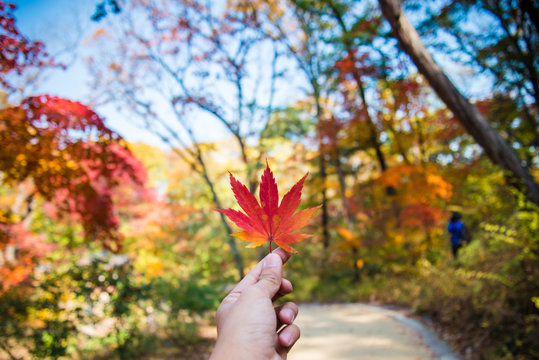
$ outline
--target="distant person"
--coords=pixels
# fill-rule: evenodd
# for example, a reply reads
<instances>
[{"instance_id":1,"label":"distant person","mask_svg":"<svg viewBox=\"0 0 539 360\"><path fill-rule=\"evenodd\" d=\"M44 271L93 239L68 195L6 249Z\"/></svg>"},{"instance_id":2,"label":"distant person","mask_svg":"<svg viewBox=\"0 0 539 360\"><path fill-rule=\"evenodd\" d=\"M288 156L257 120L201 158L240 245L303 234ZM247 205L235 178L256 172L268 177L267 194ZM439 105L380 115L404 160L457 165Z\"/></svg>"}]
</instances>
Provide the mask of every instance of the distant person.
<instances>
[{"instance_id":1,"label":"distant person","mask_svg":"<svg viewBox=\"0 0 539 360\"><path fill-rule=\"evenodd\" d=\"M223 300L218 310L216 319L218 334L217 341L210 360L269 360L286 359L288 352L300 336L299 327L293 323L299 310L295 303L289 302L279 306L274 306L272 302L292 291L292 283L282 277L283 264L291 255L279 248L268 255L249 272Z\"/></svg>"},{"instance_id":2,"label":"distant person","mask_svg":"<svg viewBox=\"0 0 539 360\"><path fill-rule=\"evenodd\" d=\"M462 215L458 212L453 212L449 223L447 229L451 236L451 245L453 257L457 259L459 249L466 243L470 241L469 232L465 225L462 221Z\"/></svg>"}]
</instances>

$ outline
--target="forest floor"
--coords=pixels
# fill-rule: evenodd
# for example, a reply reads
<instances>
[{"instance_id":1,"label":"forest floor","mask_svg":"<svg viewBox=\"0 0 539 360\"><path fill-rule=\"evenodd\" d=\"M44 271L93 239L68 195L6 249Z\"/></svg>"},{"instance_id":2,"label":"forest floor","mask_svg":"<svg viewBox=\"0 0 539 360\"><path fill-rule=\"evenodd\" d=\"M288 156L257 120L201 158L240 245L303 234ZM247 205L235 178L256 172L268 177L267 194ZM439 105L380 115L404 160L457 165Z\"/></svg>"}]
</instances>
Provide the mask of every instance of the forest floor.
<instances>
[{"instance_id":1,"label":"forest floor","mask_svg":"<svg viewBox=\"0 0 539 360\"><path fill-rule=\"evenodd\" d=\"M301 337L289 354L288 360L314 360L383 359L394 360L427 359L453 360L460 359L435 333L418 321L408 317L404 311L394 310L379 306L363 304L336 304L332 305L310 304L299 305L299 313L296 322L301 328Z\"/></svg>"}]
</instances>

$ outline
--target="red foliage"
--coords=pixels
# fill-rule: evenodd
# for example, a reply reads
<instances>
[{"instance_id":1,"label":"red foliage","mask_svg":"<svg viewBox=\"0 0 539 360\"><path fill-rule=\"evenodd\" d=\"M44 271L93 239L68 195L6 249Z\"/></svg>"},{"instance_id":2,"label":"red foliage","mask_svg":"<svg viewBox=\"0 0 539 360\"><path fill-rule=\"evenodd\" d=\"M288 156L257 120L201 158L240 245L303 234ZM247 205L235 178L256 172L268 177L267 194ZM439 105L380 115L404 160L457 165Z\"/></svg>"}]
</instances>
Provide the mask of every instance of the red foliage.
<instances>
[{"instance_id":1,"label":"red foliage","mask_svg":"<svg viewBox=\"0 0 539 360\"><path fill-rule=\"evenodd\" d=\"M365 52L360 54L357 49L353 51L349 51L345 57L336 61L333 66L333 70L337 71L338 79L342 81L350 77L354 78L356 77L360 78L364 75L370 76L374 76L378 75L380 71L380 67L372 63L370 58L370 54Z\"/></svg>"},{"instance_id":2,"label":"red foliage","mask_svg":"<svg viewBox=\"0 0 539 360\"><path fill-rule=\"evenodd\" d=\"M52 248L40 237L28 231L23 221L31 212L34 199L37 195L45 200L45 213L55 218L69 217L81 223L87 241L101 241L106 248L117 251L121 245L113 203L118 197L133 198L134 189L137 195L143 194L146 177L145 167L130 153L121 137L106 127L102 119L84 104L60 98L45 95L27 98L19 105L0 110L0 183L14 188L23 183L28 186L25 190L28 214L14 214L12 209L0 209L0 277L3 290L25 280L31 272L33 262ZM18 31L12 13L16 6L0 1L0 82L8 91L13 89L8 78L10 74L21 75L28 67L39 67L52 64L44 50L44 44L29 41Z\"/></svg>"},{"instance_id":3,"label":"red foliage","mask_svg":"<svg viewBox=\"0 0 539 360\"><path fill-rule=\"evenodd\" d=\"M20 34L15 24L15 19L12 13L16 6L13 4L0 1L0 83L10 90L11 86L5 76L14 71L19 75L28 67L34 66L37 67L44 65L47 60L47 55L44 50L44 45L40 42L34 42L30 41Z\"/></svg>"},{"instance_id":4,"label":"red foliage","mask_svg":"<svg viewBox=\"0 0 539 360\"><path fill-rule=\"evenodd\" d=\"M129 184L142 189L146 179L146 172L143 166L126 147L121 137L107 128L100 117L89 108L79 103L60 98L45 96L27 98L20 106L6 108L0 112L0 146L3 150L0 159L0 169L4 174L3 182L14 185L27 179L32 179L35 187L35 192L54 205L60 216L72 216L81 221L87 240L101 240L106 248L119 249L118 221L113 212L113 190L122 185Z\"/></svg>"},{"instance_id":5,"label":"red foliage","mask_svg":"<svg viewBox=\"0 0 539 360\"><path fill-rule=\"evenodd\" d=\"M405 208L400 214L400 221L404 224L409 227L416 228L434 228L440 226L442 220L445 220L446 213L440 209L436 208L429 204L425 203L419 203L417 204L413 204Z\"/></svg>"},{"instance_id":6,"label":"red foliage","mask_svg":"<svg viewBox=\"0 0 539 360\"><path fill-rule=\"evenodd\" d=\"M411 228L434 228L440 226L442 221L445 221L446 213L442 210L446 201L451 198L453 190L451 184L446 181L439 173L436 167L423 165L415 166L407 166L403 165L393 167L384 171L376 181L383 188L390 186L397 190L397 193L393 199L400 204L402 211L399 216L400 222L405 226Z\"/></svg>"}]
</instances>

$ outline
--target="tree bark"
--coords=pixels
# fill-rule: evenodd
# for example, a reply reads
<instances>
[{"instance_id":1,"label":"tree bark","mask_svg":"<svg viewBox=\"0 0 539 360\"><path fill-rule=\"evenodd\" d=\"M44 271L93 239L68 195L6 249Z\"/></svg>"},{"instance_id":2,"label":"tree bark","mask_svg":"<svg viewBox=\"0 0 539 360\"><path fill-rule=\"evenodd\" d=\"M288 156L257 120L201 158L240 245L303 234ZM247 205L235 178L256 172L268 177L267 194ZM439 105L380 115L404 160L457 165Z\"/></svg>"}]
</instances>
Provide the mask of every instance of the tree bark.
<instances>
[{"instance_id":1,"label":"tree bark","mask_svg":"<svg viewBox=\"0 0 539 360\"><path fill-rule=\"evenodd\" d=\"M526 168L522 166L519 158L514 151L489 124L474 105L469 102L456 88L435 62L423 44L416 30L409 22L402 11L399 0L379 0L382 13L391 25L394 34L403 50L409 55L422 75L427 79L431 86L452 112L460 123L483 149L492 162L498 165L503 169L509 171L513 178L517 180L519 188L523 190L528 199L539 206L539 186Z\"/></svg>"},{"instance_id":2,"label":"tree bark","mask_svg":"<svg viewBox=\"0 0 539 360\"><path fill-rule=\"evenodd\" d=\"M322 195L322 232L324 249L328 249L330 244L329 227L329 218L327 206L327 196L326 185L327 177L326 166L325 153L322 146L324 145L320 144L319 164L320 170L320 176L322 183L322 187L321 191Z\"/></svg>"},{"instance_id":3,"label":"tree bark","mask_svg":"<svg viewBox=\"0 0 539 360\"><path fill-rule=\"evenodd\" d=\"M321 187L322 197L322 230L324 249L328 249L330 244L329 225L329 218L327 206L327 191L326 187L327 183L326 158L325 159L326 153L321 134L319 134L320 141L319 142L319 162L320 176L322 183ZM320 125L323 119L322 116L322 108L320 102L320 89L316 79L312 78L311 82L313 85L313 89L316 107L316 116L317 124ZM319 128L317 132L321 132Z\"/></svg>"},{"instance_id":4,"label":"tree bark","mask_svg":"<svg viewBox=\"0 0 539 360\"><path fill-rule=\"evenodd\" d=\"M224 214L220 212L221 221L225 228L227 232L228 236L228 241L236 266L240 281L244 276L244 271L243 262L236 245L235 238L229 235L233 232L232 231L225 218ZM200 152L197 147L197 158L199 162L203 169L202 175L211 192L213 201L217 206L218 208L222 208L222 206L219 197L218 197L213 184L208 175L207 168Z\"/></svg>"}]
</instances>

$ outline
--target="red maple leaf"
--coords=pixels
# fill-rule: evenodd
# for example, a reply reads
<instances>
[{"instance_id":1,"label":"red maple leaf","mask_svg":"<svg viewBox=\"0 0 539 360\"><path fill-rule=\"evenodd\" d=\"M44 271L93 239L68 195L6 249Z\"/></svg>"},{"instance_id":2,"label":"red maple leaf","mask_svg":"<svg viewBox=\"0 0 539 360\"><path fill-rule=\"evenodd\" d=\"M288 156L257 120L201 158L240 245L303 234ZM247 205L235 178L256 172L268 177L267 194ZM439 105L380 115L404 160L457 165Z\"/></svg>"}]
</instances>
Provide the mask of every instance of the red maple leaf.
<instances>
[{"instance_id":1,"label":"red maple leaf","mask_svg":"<svg viewBox=\"0 0 539 360\"><path fill-rule=\"evenodd\" d=\"M231 235L241 240L249 242L248 248L258 247L268 241L270 250L272 241L284 250L290 253L297 253L289 244L297 243L312 236L296 231L306 226L311 216L320 206L299 211L294 214L300 202L302 187L308 173L294 185L284 197L279 205L278 189L272 172L268 164L262 176L259 195L260 204L245 186L230 174L231 187L238 203L245 213L231 209L216 209L225 215L244 231L232 234Z\"/></svg>"}]
</instances>

